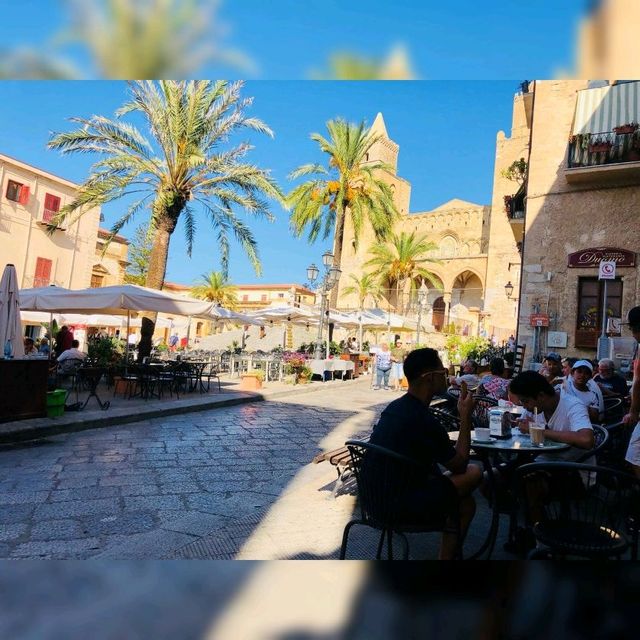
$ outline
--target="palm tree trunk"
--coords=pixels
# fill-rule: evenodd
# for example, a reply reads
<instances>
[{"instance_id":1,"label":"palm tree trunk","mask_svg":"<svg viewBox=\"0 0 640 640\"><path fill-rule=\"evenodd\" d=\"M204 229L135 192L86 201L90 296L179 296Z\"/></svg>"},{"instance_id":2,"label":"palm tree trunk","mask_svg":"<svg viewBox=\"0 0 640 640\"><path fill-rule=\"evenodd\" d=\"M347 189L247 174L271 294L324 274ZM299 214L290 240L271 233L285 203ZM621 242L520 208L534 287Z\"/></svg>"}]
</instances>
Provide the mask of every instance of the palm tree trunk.
<instances>
[{"instance_id":1,"label":"palm tree trunk","mask_svg":"<svg viewBox=\"0 0 640 640\"><path fill-rule=\"evenodd\" d=\"M170 239L175 227L175 222L170 219L166 219L157 223L150 255L147 276L145 282L145 287L161 290L164 283ZM141 338L138 347L138 363L151 354L153 334L158 313L146 312L142 314Z\"/></svg>"},{"instance_id":2,"label":"palm tree trunk","mask_svg":"<svg viewBox=\"0 0 640 640\"><path fill-rule=\"evenodd\" d=\"M343 207L343 212L336 215L336 225L334 235L334 244L333 248L334 258L334 266L340 268L341 268L341 263L343 246L346 209ZM330 308L336 308L337 304L339 289L339 283L337 283L331 291L330 300Z\"/></svg>"}]
</instances>

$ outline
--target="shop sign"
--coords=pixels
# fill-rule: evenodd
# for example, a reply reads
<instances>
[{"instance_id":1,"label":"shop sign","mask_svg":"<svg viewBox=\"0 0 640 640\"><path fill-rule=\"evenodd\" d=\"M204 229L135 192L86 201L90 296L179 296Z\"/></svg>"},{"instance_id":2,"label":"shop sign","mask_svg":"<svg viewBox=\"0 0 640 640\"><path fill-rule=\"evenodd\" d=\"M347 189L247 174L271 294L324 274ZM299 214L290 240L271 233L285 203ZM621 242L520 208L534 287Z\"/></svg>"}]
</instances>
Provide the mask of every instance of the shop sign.
<instances>
[{"instance_id":1,"label":"shop sign","mask_svg":"<svg viewBox=\"0 0 640 640\"><path fill-rule=\"evenodd\" d=\"M539 314L530 314L530 326L535 327L549 327L549 318L548 314L537 313Z\"/></svg>"},{"instance_id":2,"label":"shop sign","mask_svg":"<svg viewBox=\"0 0 640 640\"><path fill-rule=\"evenodd\" d=\"M636 253L622 249L609 247L598 247L581 250L568 255L568 267L573 268L598 268L601 262L615 262L617 267L636 267Z\"/></svg>"}]
</instances>

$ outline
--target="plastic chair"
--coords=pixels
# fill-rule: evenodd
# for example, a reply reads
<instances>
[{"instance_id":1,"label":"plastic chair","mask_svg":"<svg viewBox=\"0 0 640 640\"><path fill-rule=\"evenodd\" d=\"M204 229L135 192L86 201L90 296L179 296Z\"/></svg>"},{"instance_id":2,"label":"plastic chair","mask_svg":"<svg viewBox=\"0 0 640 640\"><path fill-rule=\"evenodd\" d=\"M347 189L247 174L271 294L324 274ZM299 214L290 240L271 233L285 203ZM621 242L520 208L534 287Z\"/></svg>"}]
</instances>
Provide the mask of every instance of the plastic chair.
<instances>
[{"instance_id":1,"label":"plastic chair","mask_svg":"<svg viewBox=\"0 0 640 640\"><path fill-rule=\"evenodd\" d=\"M629 550L636 551L638 531L634 528L640 512L640 481L628 474L612 469L586 464L563 462L546 462L525 465L517 470L516 483L518 494L524 505L528 523L538 544L543 546L530 553L529 558L573 556L588 558L619 558ZM534 521L533 511L540 512L538 519Z\"/></svg>"},{"instance_id":2,"label":"plastic chair","mask_svg":"<svg viewBox=\"0 0 640 640\"><path fill-rule=\"evenodd\" d=\"M359 505L361 517L351 521L345 526L339 559L345 559L349 534L352 527L358 524L370 527L381 531L376 557L380 560L385 539L387 539L387 558L393 560L393 535L397 534L403 542L403 559L409 559L409 545L405 533L434 532L438 531L456 533L461 541L458 502L454 501L448 514L434 514L433 522L427 523L408 522L400 498L409 494L417 485L432 476L412 459L374 444L353 440L345 442L351 456L351 467L356 479ZM461 558L461 544L456 555Z\"/></svg>"}]
</instances>

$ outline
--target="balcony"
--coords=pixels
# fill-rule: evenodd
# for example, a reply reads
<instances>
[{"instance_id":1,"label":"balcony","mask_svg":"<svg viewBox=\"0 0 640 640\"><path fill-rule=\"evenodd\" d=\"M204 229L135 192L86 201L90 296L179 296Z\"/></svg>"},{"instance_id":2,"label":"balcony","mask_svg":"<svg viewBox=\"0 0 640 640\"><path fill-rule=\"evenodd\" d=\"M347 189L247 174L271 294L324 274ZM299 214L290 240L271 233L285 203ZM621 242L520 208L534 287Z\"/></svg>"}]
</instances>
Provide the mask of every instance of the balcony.
<instances>
[{"instance_id":1,"label":"balcony","mask_svg":"<svg viewBox=\"0 0 640 640\"><path fill-rule=\"evenodd\" d=\"M640 130L637 124L633 123L628 125L620 126L611 131L589 134L572 135L569 142L568 159L565 175L567 182L571 184L635 184L640 183Z\"/></svg>"},{"instance_id":2,"label":"balcony","mask_svg":"<svg viewBox=\"0 0 640 640\"><path fill-rule=\"evenodd\" d=\"M526 191L523 184L514 195L508 195L504 197L505 209L506 214L512 228L516 242L522 241L524 230L524 223L526 207L525 208Z\"/></svg>"}]
</instances>

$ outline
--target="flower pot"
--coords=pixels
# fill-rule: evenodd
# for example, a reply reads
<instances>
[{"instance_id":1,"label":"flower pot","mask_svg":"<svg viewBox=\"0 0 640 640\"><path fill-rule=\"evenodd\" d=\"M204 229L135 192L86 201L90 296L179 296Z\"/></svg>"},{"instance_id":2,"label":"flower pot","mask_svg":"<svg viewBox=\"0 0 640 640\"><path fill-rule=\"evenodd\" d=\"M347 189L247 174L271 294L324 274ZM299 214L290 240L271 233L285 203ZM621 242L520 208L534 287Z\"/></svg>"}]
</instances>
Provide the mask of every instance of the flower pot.
<instances>
[{"instance_id":1,"label":"flower pot","mask_svg":"<svg viewBox=\"0 0 640 640\"><path fill-rule=\"evenodd\" d=\"M258 376L247 374L241 374L241 381L240 390L254 391L262 388L262 380Z\"/></svg>"},{"instance_id":2,"label":"flower pot","mask_svg":"<svg viewBox=\"0 0 640 640\"><path fill-rule=\"evenodd\" d=\"M618 127L614 127L614 132L618 135L629 134L634 133L637 129L639 125L631 124L627 124Z\"/></svg>"},{"instance_id":3,"label":"flower pot","mask_svg":"<svg viewBox=\"0 0 640 640\"><path fill-rule=\"evenodd\" d=\"M598 143L596 144L592 144L588 146L589 153L598 153L609 152L612 146L611 144L607 143Z\"/></svg>"},{"instance_id":4,"label":"flower pot","mask_svg":"<svg viewBox=\"0 0 640 640\"><path fill-rule=\"evenodd\" d=\"M297 378L297 383L300 384L305 384L309 383L309 377L301 375L300 374Z\"/></svg>"}]
</instances>

